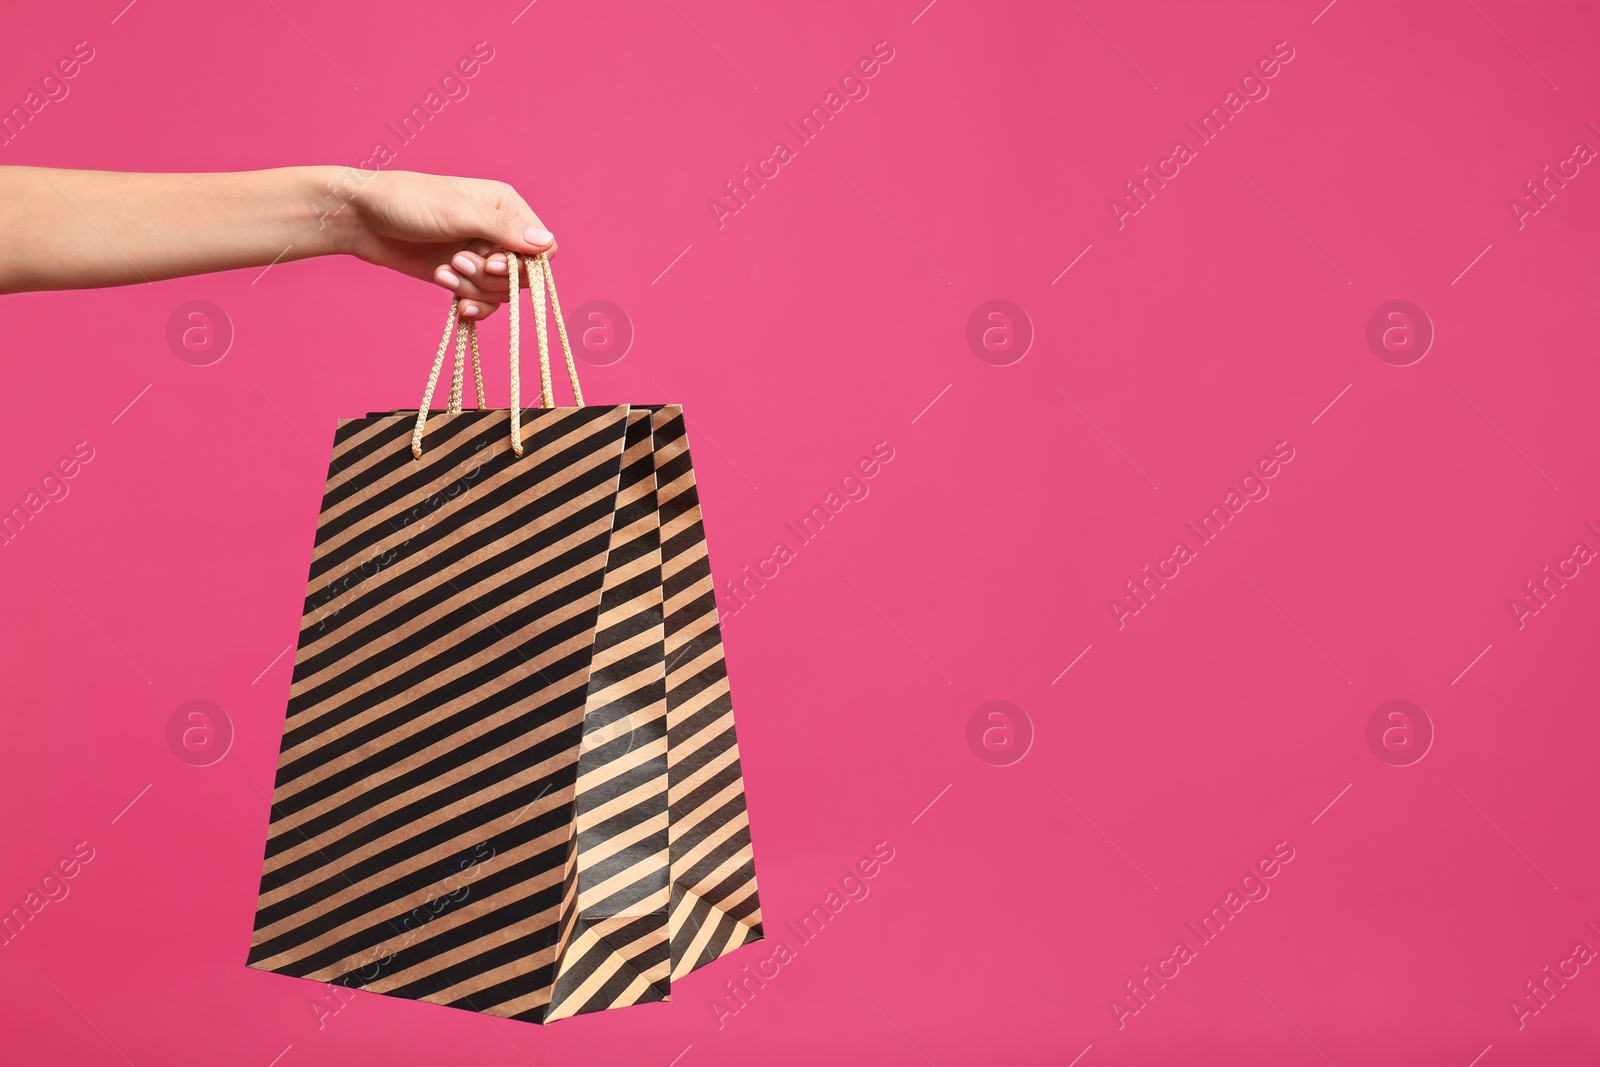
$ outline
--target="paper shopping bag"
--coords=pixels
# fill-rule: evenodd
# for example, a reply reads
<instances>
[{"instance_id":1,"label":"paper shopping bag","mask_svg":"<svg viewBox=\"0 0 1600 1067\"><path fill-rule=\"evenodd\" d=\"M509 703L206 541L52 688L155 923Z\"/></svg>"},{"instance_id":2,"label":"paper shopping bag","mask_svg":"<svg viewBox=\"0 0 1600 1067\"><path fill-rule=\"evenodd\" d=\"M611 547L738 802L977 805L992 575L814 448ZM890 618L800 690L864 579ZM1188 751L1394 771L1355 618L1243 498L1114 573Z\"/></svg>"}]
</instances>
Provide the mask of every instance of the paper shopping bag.
<instances>
[{"instance_id":1,"label":"paper shopping bag","mask_svg":"<svg viewBox=\"0 0 1600 1067\"><path fill-rule=\"evenodd\" d=\"M704 541L680 408L662 406L553 408L541 296L552 285L543 259L529 262L540 328L542 409L519 408L513 300L513 408L461 411L465 345L470 339L480 407L484 396L475 335L468 323L457 334L450 409L431 418L427 409L452 332L448 325L420 412L377 414L340 424L319 521L274 797L250 966L533 1022L670 998L670 980L762 935L742 781ZM568 373L582 405L569 348Z\"/></svg>"}]
</instances>

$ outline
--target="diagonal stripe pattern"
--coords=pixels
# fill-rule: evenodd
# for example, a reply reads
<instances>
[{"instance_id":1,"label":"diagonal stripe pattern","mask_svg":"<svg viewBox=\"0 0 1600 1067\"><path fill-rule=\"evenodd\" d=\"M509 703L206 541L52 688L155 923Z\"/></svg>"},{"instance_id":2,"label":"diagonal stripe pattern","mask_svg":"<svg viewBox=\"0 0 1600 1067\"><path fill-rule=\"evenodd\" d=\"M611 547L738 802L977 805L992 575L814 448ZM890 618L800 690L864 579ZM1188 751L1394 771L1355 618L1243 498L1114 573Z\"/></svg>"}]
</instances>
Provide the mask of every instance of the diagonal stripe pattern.
<instances>
[{"instance_id":1,"label":"diagonal stripe pattern","mask_svg":"<svg viewBox=\"0 0 1600 1067\"><path fill-rule=\"evenodd\" d=\"M680 408L615 406L525 411L523 458L511 454L507 410L433 415L420 460L409 452L410 413L376 414L340 423L318 526L279 766L249 965L262 969L534 1022L669 998L670 980L761 935L742 784L704 540Z\"/></svg>"},{"instance_id":2,"label":"diagonal stripe pattern","mask_svg":"<svg viewBox=\"0 0 1600 1067\"><path fill-rule=\"evenodd\" d=\"M669 832L671 859L671 977L677 978L763 936L743 782L709 557L681 405L656 407L653 418L663 577L669 768Z\"/></svg>"},{"instance_id":3,"label":"diagonal stripe pattern","mask_svg":"<svg viewBox=\"0 0 1600 1067\"><path fill-rule=\"evenodd\" d=\"M637 407L630 414L616 514L601 603L579 757L575 825L577 840L574 927L566 943L546 1021L624 1005L669 998L668 908L669 896L667 728L659 519L656 496L651 412Z\"/></svg>"}]
</instances>

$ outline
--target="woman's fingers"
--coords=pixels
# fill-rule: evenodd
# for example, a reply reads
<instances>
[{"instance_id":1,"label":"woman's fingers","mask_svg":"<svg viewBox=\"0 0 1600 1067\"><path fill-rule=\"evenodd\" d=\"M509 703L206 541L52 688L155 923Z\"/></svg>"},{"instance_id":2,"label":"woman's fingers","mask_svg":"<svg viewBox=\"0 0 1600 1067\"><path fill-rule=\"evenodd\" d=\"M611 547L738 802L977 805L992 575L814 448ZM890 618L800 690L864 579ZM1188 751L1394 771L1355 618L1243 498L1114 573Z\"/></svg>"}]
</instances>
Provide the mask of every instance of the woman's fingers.
<instances>
[{"instance_id":1,"label":"woman's fingers","mask_svg":"<svg viewBox=\"0 0 1600 1067\"><path fill-rule=\"evenodd\" d=\"M497 251L497 246L486 240L479 239L468 242L466 246L453 256L450 264L462 277L474 277L483 272L488 258Z\"/></svg>"},{"instance_id":2,"label":"woman's fingers","mask_svg":"<svg viewBox=\"0 0 1600 1067\"><path fill-rule=\"evenodd\" d=\"M450 265L442 265L435 270L432 279L436 284L450 291L460 299L492 304L504 301L507 297L508 279L489 277L480 272L476 276L463 277L455 260L465 253L458 253Z\"/></svg>"},{"instance_id":3,"label":"woman's fingers","mask_svg":"<svg viewBox=\"0 0 1600 1067\"><path fill-rule=\"evenodd\" d=\"M486 257L485 272L490 275L504 278L509 276L509 272L505 252L494 252ZM556 246L553 242L545 255L553 255L556 250Z\"/></svg>"},{"instance_id":4,"label":"woman's fingers","mask_svg":"<svg viewBox=\"0 0 1600 1067\"><path fill-rule=\"evenodd\" d=\"M461 318L477 321L481 321L493 314L498 307L499 303L487 303L471 300L463 300L459 306L459 314Z\"/></svg>"},{"instance_id":5,"label":"woman's fingers","mask_svg":"<svg viewBox=\"0 0 1600 1067\"><path fill-rule=\"evenodd\" d=\"M482 258L468 251L461 251L454 255L447 266L457 277L471 279L484 272L485 262Z\"/></svg>"},{"instance_id":6,"label":"woman's fingers","mask_svg":"<svg viewBox=\"0 0 1600 1067\"><path fill-rule=\"evenodd\" d=\"M507 285L505 279L497 279L487 275L487 257L493 253L496 247L491 242L479 239L472 242L465 248L452 257L450 266L461 276L467 278L480 290L501 293L500 299L488 302L477 299L464 299L457 310L463 318L474 321L481 321L494 313L504 295Z\"/></svg>"},{"instance_id":7,"label":"woman's fingers","mask_svg":"<svg viewBox=\"0 0 1600 1067\"><path fill-rule=\"evenodd\" d=\"M434 282L451 291L460 301L458 312L463 319L480 320L489 317L507 296L505 279L499 279L499 291L481 286L471 279L463 279L448 267L440 267L435 274ZM492 286L494 279L483 279L480 273L479 279Z\"/></svg>"},{"instance_id":8,"label":"woman's fingers","mask_svg":"<svg viewBox=\"0 0 1600 1067\"><path fill-rule=\"evenodd\" d=\"M454 255L444 269L456 278L469 281L483 291L489 293L498 293L503 298L508 288L508 278L504 275L494 275L488 272L486 256L464 249ZM442 277L436 277L436 281L448 286L448 280Z\"/></svg>"},{"instance_id":9,"label":"woman's fingers","mask_svg":"<svg viewBox=\"0 0 1600 1067\"><path fill-rule=\"evenodd\" d=\"M463 318L478 320L488 317L508 297L509 281L507 254L491 242L482 238L469 241L450 256L449 260L434 269L430 278L434 283L450 291L461 301L460 313ZM554 251L553 239L547 250Z\"/></svg>"}]
</instances>

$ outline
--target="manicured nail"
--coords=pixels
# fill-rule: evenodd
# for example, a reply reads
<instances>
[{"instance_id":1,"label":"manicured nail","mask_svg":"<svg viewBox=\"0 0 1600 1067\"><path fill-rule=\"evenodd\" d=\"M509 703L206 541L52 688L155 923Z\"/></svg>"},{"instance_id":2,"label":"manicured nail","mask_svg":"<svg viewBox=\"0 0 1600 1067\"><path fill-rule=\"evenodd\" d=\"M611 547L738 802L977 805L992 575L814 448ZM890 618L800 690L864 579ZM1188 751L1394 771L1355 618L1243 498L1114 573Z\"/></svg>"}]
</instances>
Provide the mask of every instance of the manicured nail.
<instances>
[{"instance_id":1,"label":"manicured nail","mask_svg":"<svg viewBox=\"0 0 1600 1067\"><path fill-rule=\"evenodd\" d=\"M471 258L464 253L459 253L451 259L451 263L461 275L470 278L477 273L477 266Z\"/></svg>"},{"instance_id":2,"label":"manicured nail","mask_svg":"<svg viewBox=\"0 0 1600 1067\"><path fill-rule=\"evenodd\" d=\"M460 309L461 314L468 317L476 317L480 311L477 304L469 301L461 302Z\"/></svg>"},{"instance_id":3,"label":"manicured nail","mask_svg":"<svg viewBox=\"0 0 1600 1067\"><path fill-rule=\"evenodd\" d=\"M550 232L536 227L529 227L524 231L523 238L525 242L531 245L543 247L553 243L554 237Z\"/></svg>"},{"instance_id":4,"label":"manicured nail","mask_svg":"<svg viewBox=\"0 0 1600 1067\"><path fill-rule=\"evenodd\" d=\"M506 260L503 254L496 253L488 259L486 267L487 271L492 274L504 275L508 275L508 268Z\"/></svg>"},{"instance_id":5,"label":"manicured nail","mask_svg":"<svg viewBox=\"0 0 1600 1067\"><path fill-rule=\"evenodd\" d=\"M454 289L459 287L461 283L460 278L446 267L440 267L436 272L436 280L441 284L449 288Z\"/></svg>"}]
</instances>

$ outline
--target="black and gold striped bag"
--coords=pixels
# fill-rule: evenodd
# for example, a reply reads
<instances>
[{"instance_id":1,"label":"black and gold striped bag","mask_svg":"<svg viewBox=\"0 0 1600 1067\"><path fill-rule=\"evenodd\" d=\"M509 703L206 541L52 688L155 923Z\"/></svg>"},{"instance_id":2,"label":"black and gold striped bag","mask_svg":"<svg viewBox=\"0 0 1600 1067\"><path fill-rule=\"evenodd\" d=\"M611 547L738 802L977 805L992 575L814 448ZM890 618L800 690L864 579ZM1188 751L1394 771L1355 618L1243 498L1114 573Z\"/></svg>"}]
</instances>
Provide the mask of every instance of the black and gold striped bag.
<instances>
[{"instance_id":1,"label":"black and gold striped bag","mask_svg":"<svg viewBox=\"0 0 1600 1067\"><path fill-rule=\"evenodd\" d=\"M510 256L511 409L487 409L475 328L453 306L420 409L340 421L320 512L270 818L250 967L537 1023L670 997L670 981L763 936L738 750L707 550L681 406L584 405L549 266L542 255L525 260L538 329L542 407L520 409L518 257ZM544 301L547 288L577 406L553 406ZM448 409L428 411L453 333L456 351ZM462 410L464 364L470 342L479 409Z\"/></svg>"}]
</instances>

